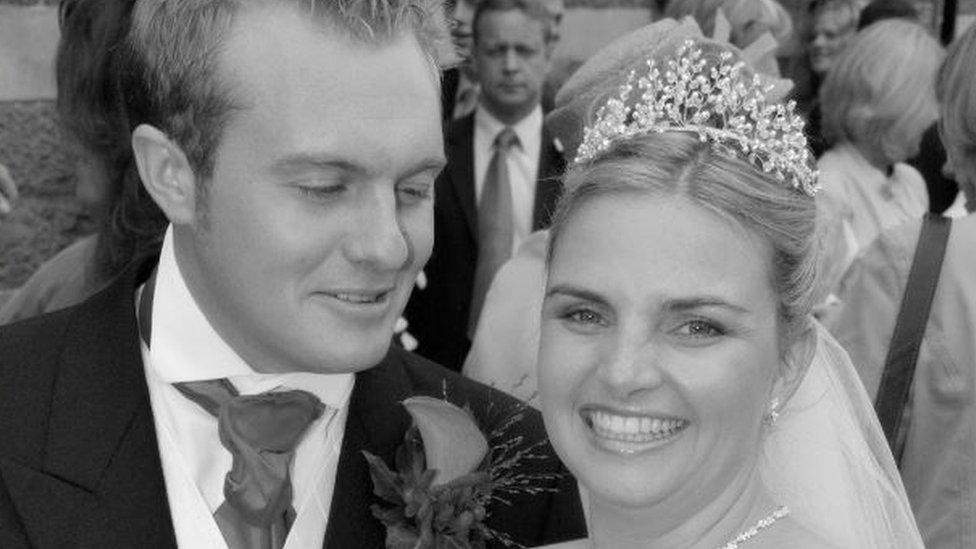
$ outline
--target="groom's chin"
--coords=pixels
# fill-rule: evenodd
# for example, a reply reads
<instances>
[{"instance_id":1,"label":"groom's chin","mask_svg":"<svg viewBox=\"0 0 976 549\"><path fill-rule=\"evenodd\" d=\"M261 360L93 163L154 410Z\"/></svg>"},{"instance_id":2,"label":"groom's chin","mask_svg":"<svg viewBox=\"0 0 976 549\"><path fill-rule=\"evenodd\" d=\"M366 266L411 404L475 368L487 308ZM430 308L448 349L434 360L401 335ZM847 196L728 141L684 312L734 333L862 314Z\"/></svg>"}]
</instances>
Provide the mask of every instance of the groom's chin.
<instances>
[{"instance_id":1,"label":"groom's chin","mask_svg":"<svg viewBox=\"0 0 976 549\"><path fill-rule=\"evenodd\" d=\"M305 361L307 365L304 369L313 373L331 374L336 373L354 373L374 367L381 362L389 351L393 336L392 330L383 330L376 333L338 334L323 337L321 341L317 342L315 353L311 360Z\"/></svg>"}]
</instances>

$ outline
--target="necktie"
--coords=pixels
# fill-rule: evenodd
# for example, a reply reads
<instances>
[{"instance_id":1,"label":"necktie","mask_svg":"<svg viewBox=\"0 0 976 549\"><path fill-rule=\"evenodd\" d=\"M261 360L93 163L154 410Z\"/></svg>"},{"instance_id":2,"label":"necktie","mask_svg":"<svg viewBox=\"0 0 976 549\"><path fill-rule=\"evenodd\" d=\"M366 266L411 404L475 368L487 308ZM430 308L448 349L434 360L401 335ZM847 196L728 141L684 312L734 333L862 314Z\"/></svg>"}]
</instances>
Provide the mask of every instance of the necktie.
<instances>
[{"instance_id":1,"label":"necktie","mask_svg":"<svg viewBox=\"0 0 976 549\"><path fill-rule=\"evenodd\" d=\"M511 127L505 127L496 137L494 143L494 152L487 170L478 207L478 257L476 267L471 310L468 325L468 335L473 338L485 297L494 276L503 263L511 257L514 233L514 210L507 158L510 148L519 144L517 135Z\"/></svg>"},{"instance_id":2,"label":"necktie","mask_svg":"<svg viewBox=\"0 0 976 549\"><path fill-rule=\"evenodd\" d=\"M310 424L320 417L325 407L315 395L305 391L295 390L247 395L239 395L235 387L226 379L176 383L175 387L188 398L218 418L220 441L233 457L232 469L225 477L224 492L225 500L215 512L214 517L230 549L281 549L295 517L289 469L297 446Z\"/></svg>"}]
</instances>

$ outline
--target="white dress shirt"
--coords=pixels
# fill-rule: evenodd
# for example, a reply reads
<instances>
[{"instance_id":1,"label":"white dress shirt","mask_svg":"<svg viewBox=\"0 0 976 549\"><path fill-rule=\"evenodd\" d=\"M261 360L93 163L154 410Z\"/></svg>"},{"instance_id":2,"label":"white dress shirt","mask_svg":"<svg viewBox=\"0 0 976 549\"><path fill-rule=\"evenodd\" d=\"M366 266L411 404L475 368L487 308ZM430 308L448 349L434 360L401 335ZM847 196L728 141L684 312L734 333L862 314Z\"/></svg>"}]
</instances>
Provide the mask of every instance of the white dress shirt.
<instances>
[{"instance_id":1,"label":"white dress shirt","mask_svg":"<svg viewBox=\"0 0 976 549\"><path fill-rule=\"evenodd\" d=\"M512 126L519 140L519 145L512 147L507 156L508 177L512 188L514 223L514 240L512 250L517 250L520 244L532 231L533 214L542 136L542 125L543 119L541 107L537 106L530 114ZM474 128L474 166L476 203L480 203L480 198L489 164L494 154L494 141L498 134L507 126L487 112L483 107L479 106L475 111Z\"/></svg>"},{"instance_id":2,"label":"white dress shirt","mask_svg":"<svg viewBox=\"0 0 976 549\"><path fill-rule=\"evenodd\" d=\"M354 383L353 374L318 374L308 373L258 374L216 333L191 295L179 270L174 253L171 226L165 236L157 271L152 310L150 347L142 342L142 352L170 509L178 545L182 548L223 548L227 546L212 515L222 503L224 479L231 466L232 456L219 441L217 419L178 392L172 383L228 377L241 394L254 394L277 388L300 389L313 393L327 406L320 419L312 423L298 447L291 468L295 519L285 544L285 549L321 547L326 530L350 396Z\"/></svg>"}]
</instances>

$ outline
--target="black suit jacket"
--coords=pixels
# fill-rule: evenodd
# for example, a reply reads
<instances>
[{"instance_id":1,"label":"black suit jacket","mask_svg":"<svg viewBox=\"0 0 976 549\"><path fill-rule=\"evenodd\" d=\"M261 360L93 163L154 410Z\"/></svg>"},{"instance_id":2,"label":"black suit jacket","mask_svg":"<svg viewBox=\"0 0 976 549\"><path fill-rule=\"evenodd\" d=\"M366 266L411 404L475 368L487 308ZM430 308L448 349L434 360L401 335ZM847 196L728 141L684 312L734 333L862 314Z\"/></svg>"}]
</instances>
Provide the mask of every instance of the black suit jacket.
<instances>
[{"instance_id":1,"label":"black suit jacket","mask_svg":"<svg viewBox=\"0 0 976 549\"><path fill-rule=\"evenodd\" d=\"M155 259L131 267L110 286L78 307L0 328L0 474L0 547L5 549L79 547L102 548L175 547L175 536L170 515L135 321L133 292L154 266ZM383 547L384 529L368 509L376 500L362 450L370 450L391 464L410 419L398 402L413 394L445 395L458 404L468 404L483 422L491 410L508 409L511 398L461 377L418 357L394 347L380 365L357 375L342 445L325 548ZM494 505L488 523L527 545L577 537L585 531L573 480L566 474L558 483L560 493L518 498L513 507ZM518 429L529 439L545 436L538 413L529 413ZM555 457L530 466L552 471L564 471Z\"/></svg>"},{"instance_id":2,"label":"black suit jacket","mask_svg":"<svg viewBox=\"0 0 976 549\"><path fill-rule=\"evenodd\" d=\"M407 306L405 315L410 324L408 330L419 342L417 353L458 372L470 347L467 331L478 251L477 218L474 169L474 114L449 124L445 132L445 145L448 164L435 182L435 237L432 255L424 270L427 280L426 289L415 289ZM561 178L565 169L565 161L548 130L543 126L536 189L533 208L533 230L547 228L561 189Z\"/></svg>"}]
</instances>

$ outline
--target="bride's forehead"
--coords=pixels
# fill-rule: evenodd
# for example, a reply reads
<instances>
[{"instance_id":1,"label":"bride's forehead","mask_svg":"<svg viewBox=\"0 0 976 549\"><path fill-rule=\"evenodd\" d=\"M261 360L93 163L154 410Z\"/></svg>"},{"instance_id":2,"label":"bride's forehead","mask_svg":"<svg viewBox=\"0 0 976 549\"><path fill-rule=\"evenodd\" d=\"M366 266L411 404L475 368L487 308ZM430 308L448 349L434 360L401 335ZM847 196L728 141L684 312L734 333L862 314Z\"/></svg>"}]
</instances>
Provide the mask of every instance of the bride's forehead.
<instances>
[{"instance_id":1,"label":"bride's forehead","mask_svg":"<svg viewBox=\"0 0 976 549\"><path fill-rule=\"evenodd\" d=\"M729 260L744 255L751 261L768 254L770 246L766 239L734 218L681 197L634 193L598 195L584 200L564 219L553 249L553 258L600 255L611 256L619 261L653 260L654 265L666 263L710 263L717 259Z\"/></svg>"}]
</instances>

